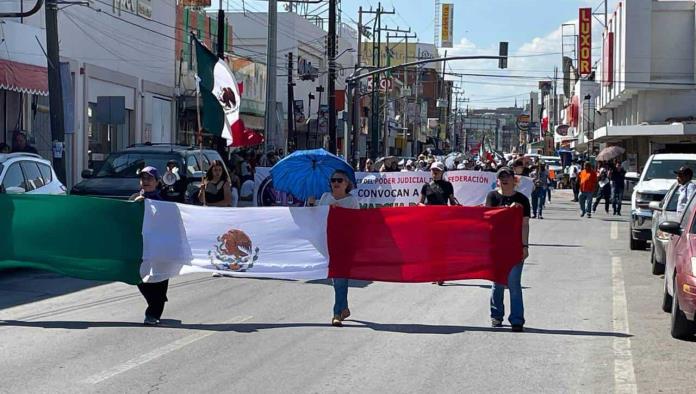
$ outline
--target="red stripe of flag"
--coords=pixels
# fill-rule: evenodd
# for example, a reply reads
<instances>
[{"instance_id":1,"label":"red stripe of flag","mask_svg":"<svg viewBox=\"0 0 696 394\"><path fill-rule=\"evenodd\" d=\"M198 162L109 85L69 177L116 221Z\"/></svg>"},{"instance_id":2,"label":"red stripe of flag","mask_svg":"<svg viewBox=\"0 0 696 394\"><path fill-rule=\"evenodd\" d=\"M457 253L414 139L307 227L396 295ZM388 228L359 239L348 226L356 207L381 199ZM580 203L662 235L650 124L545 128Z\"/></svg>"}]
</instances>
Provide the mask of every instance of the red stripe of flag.
<instances>
[{"instance_id":1,"label":"red stripe of flag","mask_svg":"<svg viewBox=\"0 0 696 394\"><path fill-rule=\"evenodd\" d=\"M520 208L496 208L431 206L427 207L407 207L352 210L332 207L329 214L327 234L330 259L329 277L395 282L427 282L443 280L482 279L505 284L511 268L522 260L522 212Z\"/></svg>"}]
</instances>

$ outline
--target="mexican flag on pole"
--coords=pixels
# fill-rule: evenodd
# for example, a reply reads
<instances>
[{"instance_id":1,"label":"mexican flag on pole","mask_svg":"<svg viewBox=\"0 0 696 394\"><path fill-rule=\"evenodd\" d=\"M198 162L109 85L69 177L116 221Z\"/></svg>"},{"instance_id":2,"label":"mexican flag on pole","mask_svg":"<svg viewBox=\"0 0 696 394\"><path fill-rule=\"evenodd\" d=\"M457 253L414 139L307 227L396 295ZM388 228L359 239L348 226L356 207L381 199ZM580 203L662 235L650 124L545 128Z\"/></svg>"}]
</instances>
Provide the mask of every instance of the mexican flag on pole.
<instances>
[{"instance_id":1,"label":"mexican flag on pole","mask_svg":"<svg viewBox=\"0 0 696 394\"><path fill-rule=\"evenodd\" d=\"M228 146L240 146L240 141L235 141L234 136L243 136L245 129L244 123L240 118L240 109L241 99L239 88L232 72L226 62L215 55L193 36L196 49L196 69L198 80L198 88L203 107L202 118L202 127L209 132L226 140Z\"/></svg>"},{"instance_id":2,"label":"mexican flag on pole","mask_svg":"<svg viewBox=\"0 0 696 394\"><path fill-rule=\"evenodd\" d=\"M332 207L296 208L210 208L158 201L132 202L75 196L18 195L0 195L0 268L32 268L52 271L79 278L130 283L156 282L191 272L220 272L227 275L241 277L311 280L332 277L399 282L427 282L439 280L486 279L506 284L509 270L522 259L522 214L519 208L448 207L412 207L353 210Z\"/></svg>"}]
</instances>

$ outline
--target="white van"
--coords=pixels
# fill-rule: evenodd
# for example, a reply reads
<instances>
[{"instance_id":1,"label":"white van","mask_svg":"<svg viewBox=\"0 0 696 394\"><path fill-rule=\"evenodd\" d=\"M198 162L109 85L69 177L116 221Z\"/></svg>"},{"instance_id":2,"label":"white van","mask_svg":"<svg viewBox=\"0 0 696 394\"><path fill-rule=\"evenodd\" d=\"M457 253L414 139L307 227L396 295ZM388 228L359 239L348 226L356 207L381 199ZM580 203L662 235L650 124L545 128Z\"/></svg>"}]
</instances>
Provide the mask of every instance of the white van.
<instances>
[{"instance_id":1,"label":"white van","mask_svg":"<svg viewBox=\"0 0 696 394\"><path fill-rule=\"evenodd\" d=\"M631 201L630 246L631 250L645 249L648 241L652 240L652 210L648 207L651 201L662 201L676 179L676 171L683 166L689 167L696 172L696 154L686 154L669 153L665 154L656 154L649 157L642 174L632 173L627 173L627 179L639 179L633 190Z\"/></svg>"}]
</instances>

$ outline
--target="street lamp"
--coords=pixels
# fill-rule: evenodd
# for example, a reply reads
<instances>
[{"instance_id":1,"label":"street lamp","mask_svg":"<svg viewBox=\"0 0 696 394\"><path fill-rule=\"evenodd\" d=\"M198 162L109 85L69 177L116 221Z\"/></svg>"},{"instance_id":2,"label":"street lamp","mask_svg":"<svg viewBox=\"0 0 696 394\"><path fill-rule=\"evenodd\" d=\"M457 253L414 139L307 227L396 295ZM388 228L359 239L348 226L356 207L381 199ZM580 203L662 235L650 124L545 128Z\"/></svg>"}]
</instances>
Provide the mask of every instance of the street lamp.
<instances>
[{"instance_id":1,"label":"street lamp","mask_svg":"<svg viewBox=\"0 0 696 394\"><path fill-rule=\"evenodd\" d=\"M336 60L337 59L347 52L353 53L357 51L353 48L347 48L338 55L336 56Z\"/></svg>"}]
</instances>

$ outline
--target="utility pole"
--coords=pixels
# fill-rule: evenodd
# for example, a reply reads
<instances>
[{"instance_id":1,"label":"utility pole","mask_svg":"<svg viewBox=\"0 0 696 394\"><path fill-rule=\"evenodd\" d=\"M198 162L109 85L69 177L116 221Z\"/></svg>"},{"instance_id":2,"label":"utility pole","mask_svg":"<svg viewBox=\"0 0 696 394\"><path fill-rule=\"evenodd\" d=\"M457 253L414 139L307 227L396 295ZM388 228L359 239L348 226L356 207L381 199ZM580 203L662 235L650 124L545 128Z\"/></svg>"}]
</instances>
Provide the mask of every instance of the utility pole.
<instances>
[{"instance_id":1,"label":"utility pole","mask_svg":"<svg viewBox=\"0 0 696 394\"><path fill-rule=\"evenodd\" d=\"M287 89L288 93L288 108L287 112L288 116L287 122L288 128L288 139L293 138L293 141L296 141L296 138L294 130L295 117L294 116L294 95L293 68L293 53L289 51L288 56L288 65L287 69L288 75L288 85ZM297 145L295 142L295 149Z\"/></svg>"},{"instance_id":2,"label":"utility pole","mask_svg":"<svg viewBox=\"0 0 696 394\"><path fill-rule=\"evenodd\" d=\"M438 97L443 97L441 98L446 99L446 92L447 90L445 77L446 73L446 61L443 61L442 68L442 77L441 90L438 95ZM445 107L441 105L440 108L440 119L442 125L444 122L445 136L447 136L447 112ZM444 58L447 58L447 50L445 50Z\"/></svg>"},{"instance_id":3,"label":"utility pole","mask_svg":"<svg viewBox=\"0 0 696 394\"><path fill-rule=\"evenodd\" d=\"M354 84L352 91L351 91L349 84L346 89L349 95L347 102L352 108L350 119L352 120L352 133L353 137L352 141L351 150L353 158L353 163L356 169L359 169L360 158L358 150L359 144L359 137L360 129L359 125L360 121L360 84ZM361 5L358 12L358 45L357 62L354 69L354 74L356 74L361 66L362 54L362 43L363 29L362 20L363 10ZM352 93L352 98L350 95Z\"/></svg>"},{"instance_id":4,"label":"utility pole","mask_svg":"<svg viewBox=\"0 0 696 394\"><path fill-rule=\"evenodd\" d=\"M217 39L218 37L217 46L217 55L219 59L224 59L224 55L225 51L224 45L225 25L226 25L225 18L225 13L223 7L223 0L219 0L219 5L217 25Z\"/></svg>"},{"instance_id":5,"label":"utility pole","mask_svg":"<svg viewBox=\"0 0 696 394\"><path fill-rule=\"evenodd\" d=\"M388 62L387 66L391 66L391 57L390 38L400 38L405 39L407 44L408 37L416 38L416 35L409 35L412 29L403 30L398 27L398 25L396 29L389 28L386 26L382 30L387 32L386 51L387 49ZM388 144L389 140L389 132L387 111L385 107L385 126L383 140L385 156L389 156L389 148ZM405 85L407 85L406 75L406 67L403 72ZM389 98L389 91L386 91L386 97ZM408 51L408 46L406 46L406 55ZM406 63L409 61L405 58L404 63ZM408 112L407 111L403 111L404 115ZM398 33L396 34L391 34L391 32Z\"/></svg>"},{"instance_id":6,"label":"utility pole","mask_svg":"<svg viewBox=\"0 0 696 394\"><path fill-rule=\"evenodd\" d=\"M380 105L379 94L380 74L373 75L371 102L371 113L370 132L371 136L370 157L375 160L379 151L379 113ZM395 14L395 9L390 12L386 11L382 8L381 3L378 3L378 7L376 11L370 10L363 13L376 15L373 27L373 57L372 64L381 69L381 15ZM377 39L375 43L375 35Z\"/></svg>"},{"instance_id":7,"label":"utility pole","mask_svg":"<svg viewBox=\"0 0 696 394\"><path fill-rule=\"evenodd\" d=\"M336 67L336 16L337 0L329 0L329 17L328 40L328 55L329 61L328 80L327 87L328 91L329 117L328 127L329 129L329 149L330 153L337 154L336 105L336 93L335 89Z\"/></svg>"},{"instance_id":8,"label":"utility pole","mask_svg":"<svg viewBox=\"0 0 696 394\"><path fill-rule=\"evenodd\" d=\"M277 60L276 62L277 42L277 0L268 0L268 14L267 45L267 57L266 61L267 67L267 85L266 94L265 117L265 139L264 146L265 152L268 152L268 146L270 138L275 138L276 130L275 123L276 106Z\"/></svg>"},{"instance_id":9,"label":"utility pole","mask_svg":"<svg viewBox=\"0 0 696 394\"><path fill-rule=\"evenodd\" d=\"M61 82L57 15L58 5L58 0L47 0L45 13L48 74L50 117L51 136L54 144L63 144L65 139L62 86ZM57 157L54 153L53 166L56 174L61 182L66 183L66 175L64 153Z\"/></svg>"},{"instance_id":10,"label":"utility pole","mask_svg":"<svg viewBox=\"0 0 696 394\"><path fill-rule=\"evenodd\" d=\"M225 57L225 49L224 45L225 41L225 13L223 9L223 1L219 0L219 7L217 19L217 40L216 47L217 57L224 61ZM227 141L224 139L213 135L213 141L216 149L221 156L225 158L225 154L227 147Z\"/></svg>"}]
</instances>

